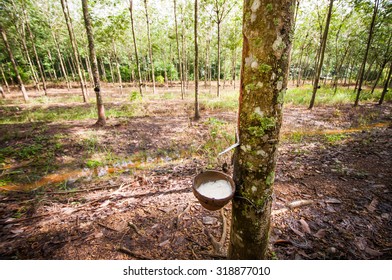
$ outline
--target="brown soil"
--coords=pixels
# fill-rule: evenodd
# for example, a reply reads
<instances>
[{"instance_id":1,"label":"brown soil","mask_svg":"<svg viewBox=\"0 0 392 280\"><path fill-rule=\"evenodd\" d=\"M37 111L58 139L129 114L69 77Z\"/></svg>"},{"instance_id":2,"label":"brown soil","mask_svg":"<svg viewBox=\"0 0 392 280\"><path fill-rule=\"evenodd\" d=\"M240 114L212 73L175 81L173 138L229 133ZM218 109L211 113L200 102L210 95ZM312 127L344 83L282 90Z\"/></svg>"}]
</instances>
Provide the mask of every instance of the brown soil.
<instances>
[{"instance_id":1,"label":"brown soil","mask_svg":"<svg viewBox=\"0 0 392 280\"><path fill-rule=\"evenodd\" d=\"M186 103L177 101L165 101L164 105L158 102L147 105L149 116L145 117L110 119L106 128L93 127L93 121L71 121L47 124L46 135L52 135L61 132L67 135L83 135L92 130L101 132L106 140L101 145L110 145L116 154L126 156L143 150L147 156L139 162L101 177L91 175L75 180L65 181L68 188L59 190L54 184L31 191L4 191L0 193L0 255L2 259L205 259L224 258L228 243L226 239L221 253L214 251L209 235L220 239L224 222L230 223L231 205L226 205L223 212L205 210L198 203L191 191L192 178L211 162L198 149L209 136L206 120L211 116L235 124L236 112L216 112L202 111L203 120L196 122L190 121ZM269 258L283 259L392 259L392 152L391 103L381 107L368 104L355 109L349 106L315 108L312 112L300 107L286 106L276 174ZM64 140L63 150L56 158L68 170L81 170L77 158L83 155L82 149L69 138ZM22 134L34 128L33 124L0 125L0 134L12 129L19 132L18 137L10 139L0 147L22 145L30 140ZM14 170L29 173L32 162L16 162L1 171ZM229 155L214 164L220 170L222 162L230 163Z\"/></svg>"}]
</instances>

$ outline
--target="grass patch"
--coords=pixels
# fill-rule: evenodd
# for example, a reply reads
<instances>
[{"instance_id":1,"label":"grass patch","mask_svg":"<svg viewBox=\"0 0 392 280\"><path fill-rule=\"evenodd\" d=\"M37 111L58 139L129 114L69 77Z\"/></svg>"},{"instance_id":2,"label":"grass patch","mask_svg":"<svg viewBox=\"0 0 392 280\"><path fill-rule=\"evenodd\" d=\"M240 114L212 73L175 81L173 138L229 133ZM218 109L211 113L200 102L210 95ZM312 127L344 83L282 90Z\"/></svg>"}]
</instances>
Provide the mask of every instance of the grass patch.
<instances>
[{"instance_id":1,"label":"grass patch","mask_svg":"<svg viewBox=\"0 0 392 280\"><path fill-rule=\"evenodd\" d=\"M334 145L338 144L343 140L349 137L349 135L347 134L342 133L340 134L325 134L324 137L328 144Z\"/></svg>"},{"instance_id":2,"label":"grass patch","mask_svg":"<svg viewBox=\"0 0 392 280\"><path fill-rule=\"evenodd\" d=\"M330 105L353 104L355 100L356 96L356 92L352 89L342 88L344 87L338 87L337 92L333 88L326 86L328 87L321 87L317 92L315 102L315 106ZM312 85L306 85L300 88L292 88L288 89L285 95L284 100L285 104L309 106L312 94ZM381 94L381 90L377 89L373 94L365 90L361 93L360 98L360 102L377 102L380 98ZM386 101L391 101L392 99L391 94L387 94L385 100Z\"/></svg>"},{"instance_id":3,"label":"grass patch","mask_svg":"<svg viewBox=\"0 0 392 280\"><path fill-rule=\"evenodd\" d=\"M238 108L238 98L239 92L237 91L231 91L227 92L223 92L219 98L214 94L200 94L200 105L210 110L222 109L223 110L237 110Z\"/></svg>"}]
</instances>

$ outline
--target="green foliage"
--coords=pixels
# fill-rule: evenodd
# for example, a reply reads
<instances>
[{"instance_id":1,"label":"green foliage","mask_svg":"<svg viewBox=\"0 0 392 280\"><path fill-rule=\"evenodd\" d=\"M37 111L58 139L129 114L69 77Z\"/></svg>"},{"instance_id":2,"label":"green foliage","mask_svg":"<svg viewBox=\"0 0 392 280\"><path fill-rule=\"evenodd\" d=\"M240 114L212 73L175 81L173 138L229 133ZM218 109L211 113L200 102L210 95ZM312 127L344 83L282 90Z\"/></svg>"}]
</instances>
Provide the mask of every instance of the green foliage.
<instances>
[{"instance_id":1,"label":"green foliage","mask_svg":"<svg viewBox=\"0 0 392 280\"><path fill-rule=\"evenodd\" d=\"M132 102L136 101L140 101L142 99L142 95L141 97L140 92L136 91L132 91L129 96L129 100Z\"/></svg>"},{"instance_id":2,"label":"green foliage","mask_svg":"<svg viewBox=\"0 0 392 280\"><path fill-rule=\"evenodd\" d=\"M99 161L95 160L88 159L90 160L87 160L85 164L87 168L93 169L104 165Z\"/></svg>"},{"instance_id":3,"label":"green foliage","mask_svg":"<svg viewBox=\"0 0 392 280\"><path fill-rule=\"evenodd\" d=\"M164 77L160 75L156 77L156 82L159 83L164 83Z\"/></svg>"}]
</instances>

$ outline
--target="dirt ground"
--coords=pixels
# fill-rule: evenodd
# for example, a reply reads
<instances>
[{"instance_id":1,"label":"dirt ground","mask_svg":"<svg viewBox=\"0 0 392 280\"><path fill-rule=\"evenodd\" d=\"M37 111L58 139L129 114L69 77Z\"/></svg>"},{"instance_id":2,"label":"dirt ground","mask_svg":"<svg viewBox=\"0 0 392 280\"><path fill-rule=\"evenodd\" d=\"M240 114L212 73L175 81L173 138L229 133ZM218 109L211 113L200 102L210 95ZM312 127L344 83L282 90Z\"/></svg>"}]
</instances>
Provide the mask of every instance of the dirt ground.
<instances>
[{"instance_id":1,"label":"dirt ground","mask_svg":"<svg viewBox=\"0 0 392 280\"><path fill-rule=\"evenodd\" d=\"M67 178L64 189L59 189L52 184L29 191L0 191L0 259L223 259L227 251L231 216L230 202L220 211L209 211L201 207L191 192L192 178L207 166L210 162L198 150L210 135L206 119L212 118L235 124L236 112L202 110L202 121L191 122L184 104L174 100L165 102L164 108L156 102L146 105L148 116L128 118L111 118L105 128L93 128L93 120L48 123L45 133L51 135L61 132L67 135L82 135L93 129L102 133L107 142L116 143L115 153L123 155L146 151L147 156L138 163L119 163L120 167L107 167L77 179ZM310 111L303 107L285 106L276 174L269 255L270 259L392 259L392 103L380 107L369 103L354 109L349 105L320 107ZM69 169L83 170L68 159L79 157L83 151L70 140L64 139L64 145L57 158ZM0 125L0 133L37 129L31 124ZM2 169L3 174L8 170L29 173L29 166L15 162L13 166ZM19 137L0 144L2 148L29 142L28 138ZM223 162L227 162L231 173L230 154L215 163L215 168L221 170ZM223 233L222 248L214 248L211 239L219 241ZM104 176L97 176L102 171Z\"/></svg>"}]
</instances>

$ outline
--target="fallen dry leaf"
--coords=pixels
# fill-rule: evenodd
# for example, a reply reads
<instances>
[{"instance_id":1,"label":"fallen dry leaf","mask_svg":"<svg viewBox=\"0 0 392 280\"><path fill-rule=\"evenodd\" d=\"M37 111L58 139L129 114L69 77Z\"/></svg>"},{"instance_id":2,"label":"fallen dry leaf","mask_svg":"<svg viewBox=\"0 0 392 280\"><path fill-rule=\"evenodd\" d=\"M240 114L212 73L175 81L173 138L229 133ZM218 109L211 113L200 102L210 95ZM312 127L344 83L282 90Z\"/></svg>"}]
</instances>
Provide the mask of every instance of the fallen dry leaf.
<instances>
[{"instance_id":1,"label":"fallen dry leaf","mask_svg":"<svg viewBox=\"0 0 392 280\"><path fill-rule=\"evenodd\" d=\"M376 257L381 256L384 254L380 252L369 247L366 247L365 252L372 256Z\"/></svg>"},{"instance_id":2,"label":"fallen dry leaf","mask_svg":"<svg viewBox=\"0 0 392 280\"><path fill-rule=\"evenodd\" d=\"M302 219L298 222L300 222L302 229L302 231L306 233L311 234L311 232L310 228L308 224L305 220Z\"/></svg>"},{"instance_id":3,"label":"fallen dry leaf","mask_svg":"<svg viewBox=\"0 0 392 280\"><path fill-rule=\"evenodd\" d=\"M378 204L378 200L377 198L373 198L373 199L370 204L366 207L370 212L374 212L376 209Z\"/></svg>"},{"instance_id":4,"label":"fallen dry leaf","mask_svg":"<svg viewBox=\"0 0 392 280\"><path fill-rule=\"evenodd\" d=\"M320 239L324 238L326 234L326 230L325 229L322 229L318 230L316 234L312 235L315 237Z\"/></svg>"}]
</instances>

